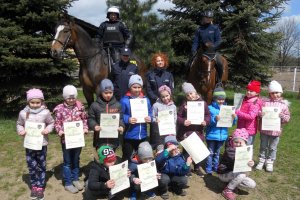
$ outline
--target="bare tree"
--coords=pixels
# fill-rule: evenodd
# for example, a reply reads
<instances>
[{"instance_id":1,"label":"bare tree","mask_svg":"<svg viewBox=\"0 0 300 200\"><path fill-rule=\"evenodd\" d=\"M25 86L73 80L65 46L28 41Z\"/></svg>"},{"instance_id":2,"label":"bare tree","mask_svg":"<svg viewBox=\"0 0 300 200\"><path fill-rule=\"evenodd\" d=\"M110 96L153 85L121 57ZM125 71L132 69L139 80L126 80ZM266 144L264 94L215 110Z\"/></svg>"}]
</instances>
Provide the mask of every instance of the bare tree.
<instances>
[{"instance_id":1,"label":"bare tree","mask_svg":"<svg viewBox=\"0 0 300 200\"><path fill-rule=\"evenodd\" d=\"M281 40L279 41L278 48L278 58L277 62L279 66L284 66L289 64L289 59L292 55L292 52L293 48L296 48L297 43L300 39L300 35L299 24L294 18L289 18L282 21L281 21L274 27L273 31L281 34Z\"/></svg>"}]
</instances>

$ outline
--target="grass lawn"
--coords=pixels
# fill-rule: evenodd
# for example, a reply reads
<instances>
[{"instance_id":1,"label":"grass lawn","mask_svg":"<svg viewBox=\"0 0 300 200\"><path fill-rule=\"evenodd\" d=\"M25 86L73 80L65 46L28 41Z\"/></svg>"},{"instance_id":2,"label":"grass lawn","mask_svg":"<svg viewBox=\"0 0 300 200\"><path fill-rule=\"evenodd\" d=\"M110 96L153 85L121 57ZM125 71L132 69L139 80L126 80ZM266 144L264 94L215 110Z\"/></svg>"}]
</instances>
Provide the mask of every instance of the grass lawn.
<instances>
[{"instance_id":1,"label":"grass lawn","mask_svg":"<svg viewBox=\"0 0 300 200\"><path fill-rule=\"evenodd\" d=\"M277 155L277 159L274 165L274 173L267 173L264 171L255 171L251 172L251 176L257 183L257 187L246 195L241 195L238 199L294 199L300 199L300 136L299 132L300 114L300 101L297 97L297 94L285 93L284 97L290 101L291 120L284 128L283 134L280 140ZM29 190L27 184L29 179L28 175L28 171L25 160L25 151L22 145L23 139L16 134L15 126L16 118L12 119L0 119L0 199L28 199ZM47 192L59 192L56 185L61 183L61 172L62 154L59 139L54 133L50 135L50 143L48 147L47 170ZM82 172L85 173L88 171L87 166L89 162L93 160L92 135L86 136L86 145L81 154L81 162ZM258 161L259 135L257 135L254 147L255 151L253 156L255 161ZM233 92L227 92L228 96L228 101L232 102ZM185 199L197 199L197 189L194 195ZM203 184L204 189L199 192L199 195L207 190L206 186ZM222 199L219 193L217 199ZM66 199L63 197L56 199ZM82 94L79 98L83 99ZM186 198L177 198L181 200ZM216 181L216 185L220 184ZM222 186L215 186L219 188Z\"/></svg>"}]
</instances>

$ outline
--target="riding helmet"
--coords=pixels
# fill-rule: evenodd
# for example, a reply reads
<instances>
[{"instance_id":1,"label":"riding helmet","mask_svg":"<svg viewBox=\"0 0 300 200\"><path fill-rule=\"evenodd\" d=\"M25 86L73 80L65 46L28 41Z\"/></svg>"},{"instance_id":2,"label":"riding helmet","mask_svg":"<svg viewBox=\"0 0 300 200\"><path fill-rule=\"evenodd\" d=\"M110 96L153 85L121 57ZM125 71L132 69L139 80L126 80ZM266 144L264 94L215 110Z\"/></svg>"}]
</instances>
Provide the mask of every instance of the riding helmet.
<instances>
[{"instance_id":1,"label":"riding helmet","mask_svg":"<svg viewBox=\"0 0 300 200\"><path fill-rule=\"evenodd\" d=\"M117 18L119 18L120 12L118 8L116 7L110 7L107 12L107 18L109 18L109 15L112 13L116 13L117 14Z\"/></svg>"},{"instance_id":2,"label":"riding helmet","mask_svg":"<svg viewBox=\"0 0 300 200\"><path fill-rule=\"evenodd\" d=\"M202 14L203 17L213 18L214 13L213 12L212 10L205 10Z\"/></svg>"}]
</instances>

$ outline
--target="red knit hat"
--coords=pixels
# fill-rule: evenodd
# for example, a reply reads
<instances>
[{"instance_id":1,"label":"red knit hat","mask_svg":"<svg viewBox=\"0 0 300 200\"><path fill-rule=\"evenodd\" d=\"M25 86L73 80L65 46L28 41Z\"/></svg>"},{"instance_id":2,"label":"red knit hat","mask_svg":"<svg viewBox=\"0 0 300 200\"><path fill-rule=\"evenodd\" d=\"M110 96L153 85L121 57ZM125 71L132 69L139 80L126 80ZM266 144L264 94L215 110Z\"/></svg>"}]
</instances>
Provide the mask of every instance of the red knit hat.
<instances>
[{"instance_id":1,"label":"red knit hat","mask_svg":"<svg viewBox=\"0 0 300 200\"><path fill-rule=\"evenodd\" d=\"M253 80L247 85L247 90L254 91L257 93L260 93L260 89L261 83L259 81Z\"/></svg>"}]
</instances>

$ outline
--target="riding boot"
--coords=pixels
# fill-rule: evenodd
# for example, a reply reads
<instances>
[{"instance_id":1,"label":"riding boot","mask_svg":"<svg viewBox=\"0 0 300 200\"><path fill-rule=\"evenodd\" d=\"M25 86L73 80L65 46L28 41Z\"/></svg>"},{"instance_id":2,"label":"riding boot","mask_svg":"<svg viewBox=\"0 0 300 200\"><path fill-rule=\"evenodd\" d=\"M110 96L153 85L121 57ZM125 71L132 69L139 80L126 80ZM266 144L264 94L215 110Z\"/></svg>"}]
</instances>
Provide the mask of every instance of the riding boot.
<instances>
[{"instance_id":1,"label":"riding boot","mask_svg":"<svg viewBox=\"0 0 300 200\"><path fill-rule=\"evenodd\" d=\"M223 64L221 59L221 55L218 53L216 53L216 64L217 78L217 82L222 82L223 68Z\"/></svg>"}]
</instances>

